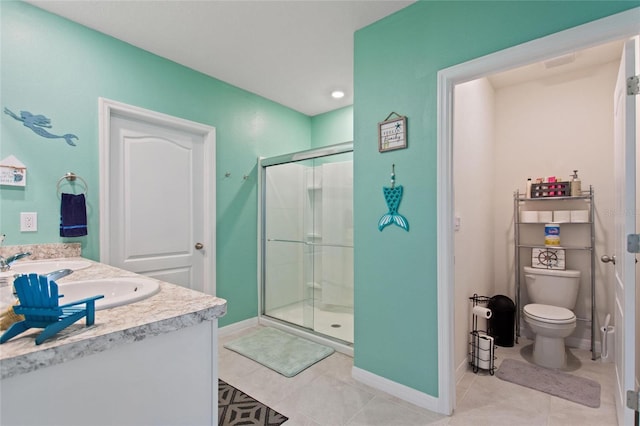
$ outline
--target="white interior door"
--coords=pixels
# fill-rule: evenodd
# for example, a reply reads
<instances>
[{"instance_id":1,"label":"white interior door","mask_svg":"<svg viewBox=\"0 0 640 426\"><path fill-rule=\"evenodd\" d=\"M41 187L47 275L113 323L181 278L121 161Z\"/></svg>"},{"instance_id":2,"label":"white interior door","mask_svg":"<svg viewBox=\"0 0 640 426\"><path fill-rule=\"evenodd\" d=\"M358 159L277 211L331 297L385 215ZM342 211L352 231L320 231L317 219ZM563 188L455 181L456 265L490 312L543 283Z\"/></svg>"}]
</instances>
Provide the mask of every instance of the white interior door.
<instances>
[{"instance_id":1,"label":"white interior door","mask_svg":"<svg viewBox=\"0 0 640 426\"><path fill-rule=\"evenodd\" d=\"M212 169L215 163L212 154L211 128L151 112L130 107L127 111L107 111L108 126L107 145L103 150L105 176L101 179L109 183L102 191L106 193L107 200L101 200L102 224L105 242L101 241L101 260L114 266L193 289L214 294L215 224L213 203L215 199Z\"/></svg>"},{"instance_id":2,"label":"white interior door","mask_svg":"<svg viewBox=\"0 0 640 426\"><path fill-rule=\"evenodd\" d=\"M638 52L638 36L625 43L618 78L614 95L614 117L616 204L615 227L616 250L615 255L615 318L616 334L615 345L616 383L617 387L615 397L619 425L630 425L634 423L634 411L626 407L626 390L635 390L635 339L636 267L635 254L627 252L627 235L636 233L636 152L636 123L638 110L637 105L638 95L627 95L627 79L638 74L637 68Z\"/></svg>"}]
</instances>

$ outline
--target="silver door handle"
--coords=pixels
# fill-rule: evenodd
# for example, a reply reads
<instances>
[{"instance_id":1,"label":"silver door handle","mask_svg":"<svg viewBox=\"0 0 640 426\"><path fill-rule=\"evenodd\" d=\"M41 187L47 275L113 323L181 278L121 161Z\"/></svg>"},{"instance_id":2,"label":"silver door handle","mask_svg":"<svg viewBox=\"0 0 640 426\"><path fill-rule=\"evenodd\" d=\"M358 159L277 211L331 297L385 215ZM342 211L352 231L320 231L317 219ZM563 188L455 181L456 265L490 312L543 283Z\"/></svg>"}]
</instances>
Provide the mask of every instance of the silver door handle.
<instances>
[{"instance_id":1,"label":"silver door handle","mask_svg":"<svg viewBox=\"0 0 640 426\"><path fill-rule=\"evenodd\" d=\"M204 245L203 247L203 244L198 242L198 243L195 244L195 249L199 250L203 249Z\"/></svg>"},{"instance_id":2,"label":"silver door handle","mask_svg":"<svg viewBox=\"0 0 640 426\"><path fill-rule=\"evenodd\" d=\"M601 256L601 261L604 263L608 263L610 262L614 264L615 266L616 260L616 256L614 255L610 256L606 255L602 255L604 256Z\"/></svg>"}]
</instances>

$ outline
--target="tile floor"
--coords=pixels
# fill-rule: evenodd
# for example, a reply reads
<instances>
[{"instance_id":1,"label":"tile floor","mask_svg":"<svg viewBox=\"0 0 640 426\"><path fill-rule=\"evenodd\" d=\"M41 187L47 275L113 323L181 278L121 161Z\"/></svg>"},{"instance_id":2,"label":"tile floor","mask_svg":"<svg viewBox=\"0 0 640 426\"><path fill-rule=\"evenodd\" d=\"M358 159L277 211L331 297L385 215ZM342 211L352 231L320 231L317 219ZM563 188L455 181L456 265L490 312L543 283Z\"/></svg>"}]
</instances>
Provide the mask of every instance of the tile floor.
<instances>
[{"instance_id":1,"label":"tile floor","mask_svg":"<svg viewBox=\"0 0 640 426\"><path fill-rule=\"evenodd\" d=\"M287 378L223 347L224 343L254 330L250 328L219 337L219 374L220 378L290 418L285 426L310 425L382 425L386 426L415 425L596 425L616 425L616 417L613 396L613 365L592 361L590 351L571 349L568 372L598 381L602 386L600 408L594 409L498 379L487 374L464 373L456 388L457 406L453 416L444 416L418 407L351 379L352 358L339 353L335 353L292 378ZM521 338L520 343L511 348L496 347L497 367L504 358L531 360L531 342Z\"/></svg>"}]
</instances>

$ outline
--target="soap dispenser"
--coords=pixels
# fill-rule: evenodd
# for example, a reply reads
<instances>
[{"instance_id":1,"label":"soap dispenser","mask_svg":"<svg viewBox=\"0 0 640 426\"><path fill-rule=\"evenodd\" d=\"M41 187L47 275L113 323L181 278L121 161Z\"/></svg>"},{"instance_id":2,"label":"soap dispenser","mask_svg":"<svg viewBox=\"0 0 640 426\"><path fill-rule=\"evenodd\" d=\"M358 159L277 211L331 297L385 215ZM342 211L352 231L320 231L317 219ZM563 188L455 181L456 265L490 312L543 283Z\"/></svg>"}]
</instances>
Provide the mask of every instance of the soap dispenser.
<instances>
[{"instance_id":1,"label":"soap dispenser","mask_svg":"<svg viewBox=\"0 0 640 426\"><path fill-rule=\"evenodd\" d=\"M574 170L574 174L572 175L571 188L571 196L581 196L582 194L581 186L581 182L578 176L577 171L579 170Z\"/></svg>"}]
</instances>

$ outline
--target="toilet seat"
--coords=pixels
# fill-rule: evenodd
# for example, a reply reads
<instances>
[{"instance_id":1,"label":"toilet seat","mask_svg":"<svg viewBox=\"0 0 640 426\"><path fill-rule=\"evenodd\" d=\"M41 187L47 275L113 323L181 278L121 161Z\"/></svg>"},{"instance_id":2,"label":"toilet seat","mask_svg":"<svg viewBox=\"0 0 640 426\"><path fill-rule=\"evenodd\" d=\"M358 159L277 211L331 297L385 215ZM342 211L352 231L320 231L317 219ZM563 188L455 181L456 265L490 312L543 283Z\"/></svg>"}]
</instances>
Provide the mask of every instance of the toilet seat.
<instances>
[{"instance_id":1,"label":"toilet seat","mask_svg":"<svg viewBox=\"0 0 640 426\"><path fill-rule=\"evenodd\" d=\"M532 319L551 324L568 324L576 322L576 317L574 313L568 309L556 306L540 304L529 304L524 306L523 310L524 314Z\"/></svg>"}]
</instances>

